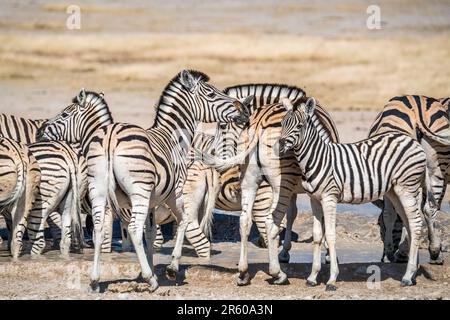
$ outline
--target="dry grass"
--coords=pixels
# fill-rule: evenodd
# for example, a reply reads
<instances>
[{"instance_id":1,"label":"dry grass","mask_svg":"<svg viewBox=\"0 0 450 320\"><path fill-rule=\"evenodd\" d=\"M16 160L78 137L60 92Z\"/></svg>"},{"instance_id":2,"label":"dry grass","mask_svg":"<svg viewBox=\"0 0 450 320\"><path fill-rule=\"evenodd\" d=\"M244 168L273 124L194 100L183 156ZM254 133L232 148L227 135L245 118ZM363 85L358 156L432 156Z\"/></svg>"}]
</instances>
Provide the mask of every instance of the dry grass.
<instances>
[{"instance_id":1,"label":"dry grass","mask_svg":"<svg viewBox=\"0 0 450 320\"><path fill-rule=\"evenodd\" d=\"M38 79L44 83L55 79L67 81L68 85L88 87L93 84L106 90L117 87L133 90L129 83L142 82L143 86L160 89L173 74L186 67L202 70L210 75L213 82L221 86L250 82L277 82L293 84L303 87L312 95L316 96L331 109L378 109L391 97L399 94L416 93L439 97L449 95L450 71L450 45L447 34L424 39L399 37L388 39L329 39L288 35L160 34L135 34L124 37L120 35L76 34L50 35L40 34L31 36L21 35L0 35L0 79Z\"/></svg>"}]
</instances>

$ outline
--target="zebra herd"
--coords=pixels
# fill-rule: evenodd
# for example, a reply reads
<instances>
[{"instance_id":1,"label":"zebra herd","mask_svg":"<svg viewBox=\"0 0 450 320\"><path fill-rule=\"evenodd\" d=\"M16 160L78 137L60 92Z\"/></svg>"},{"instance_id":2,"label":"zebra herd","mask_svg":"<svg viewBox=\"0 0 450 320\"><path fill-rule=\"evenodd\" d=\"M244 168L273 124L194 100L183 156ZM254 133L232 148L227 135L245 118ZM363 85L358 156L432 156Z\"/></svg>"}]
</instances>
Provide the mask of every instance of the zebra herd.
<instances>
[{"instance_id":1,"label":"zebra herd","mask_svg":"<svg viewBox=\"0 0 450 320\"><path fill-rule=\"evenodd\" d=\"M227 211L241 211L240 222L241 245L237 285L250 284L247 243L253 219L260 233L260 244L268 247L269 271L276 284L285 284L288 276L281 270L280 262L289 262L292 226L297 214L296 200L299 193L309 194L313 216L313 265L307 284L315 287L321 266L321 245L326 245L331 266L326 290L335 290L338 271L336 248L336 203L373 203L382 209L379 221L384 248L383 257L393 262L409 261L401 285L412 286L418 265L419 238L423 219L428 227L430 262L442 264L440 238L436 218L439 213L448 178L450 147L449 98L439 100L423 96L402 96L391 99L374 121L367 139L356 143L340 143L336 126L327 111L312 97L299 88L276 84L250 84L233 86L222 91L210 84L208 76L198 71L183 70L168 83L156 105L156 119L148 130L132 124L114 122L103 93L81 90L71 103L52 119L40 120L25 119L3 114L0 119L0 209L10 230L9 245L13 258L17 260L23 247L22 240L26 228L31 242L31 255L40 255L45 247L44 227L48 223L63 256L71 251L82 252L85 243L82 224L83 216L93 229L94 262L90 277L90 291L99 292L100 254L111 250L112 222L115 217L121 220L123 250L129 250L132 244L139 260L142 277L153 291L159 287L153 264L153 250L162 244L159 225L175 221L177 228L171 262L165 271L171 280L177 276L185 235L200 257L210 258L212 213L215 208ZM200 122L217 124L215 135L207 135L195 130ZM279 236L284 226L286 230L282 251L278 252Z\"/></svg>"}]
</instances>

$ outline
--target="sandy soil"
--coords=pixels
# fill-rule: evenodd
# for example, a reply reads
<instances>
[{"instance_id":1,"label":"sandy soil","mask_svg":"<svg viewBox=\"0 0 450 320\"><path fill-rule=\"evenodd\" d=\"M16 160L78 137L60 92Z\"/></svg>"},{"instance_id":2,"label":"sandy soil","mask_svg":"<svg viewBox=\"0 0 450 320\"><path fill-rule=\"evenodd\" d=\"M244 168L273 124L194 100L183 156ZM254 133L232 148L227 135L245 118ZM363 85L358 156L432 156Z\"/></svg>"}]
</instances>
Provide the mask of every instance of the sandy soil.
<instances>
[{"instance_id":1,"label":"sandy soil","mask_svg":"<svg viewBox=\"0 0 450 320\"><path fill-rule=\"evenodd\" d=\"M382 248L375 216L369 217L343 211L338 217L338 254L340 262L340 272L337 292L325 292L325 285L329 272L329 267L325 264L319 277L320 285L315 288L308 288L305 283L311 267L312 258L311 233L312 219L310 213L302 213L295 222L294 229L298 235L291 251L291 263L282 265L283 270L288 273L290 285L280 287L272 284L268 272L267 251L249 243L249 258L251 279L251 285L246 287L237 287L235 283L237 274L237 264L239 257L239 243L236 234L237 219L232 223L218 222L214 229L221 229L220 233L215 233L216 239L213 244L213 254L210 261L198 258L190 246L186 245L183 253L181 272L176 282L166 279L164 272L165 268L170 261L170 256L173 246L173 241L166 242L161 250L155 255L156 271L160 280L160 288L154 293L148 292L148 285L138 278L140 270L135 253L120 253L102 254L101 294L88 293L89 272L92 264L93 250L88 248L83 255L73 254L67 259L62 259L57 251L47 251L41 257L32 259L27 253L17 261L12 263L4 244L0 253L0 299L450 299L450 291L447 286L450 281L450 268L447 261L443 266L429 265L425 241L420 252L420 269L417 276L417 286L409 288L400 288L400 280L406 268L405 264L380 263ZM368 280L375 270L379 270L379 281L375 287L368 286ZM450 218L446 217L441 222L445 234L449 236ZM225 242L217 237L226 235L235 239ZM448 237L444 238L444 251L448 246ZM444 259L448 261L450 253L444 252Z\"/></svg>"},{"instance_id":2,"label":"sandy soil","mask_svg":"<svg viewBox=\"0 0 450 320\"><path fill-rule=\"evenodd\" d=\"M82 87L104 92L115 119L148 127L153 123L155 102L166 83L183 67L204 71L218 87L251 82L277 82L300 86L320 100L330 112L337 125L342 141L349 142L364 138L375 116L389 98L402 94L424 94L437 97L450 96L450 7L447 0L422 1L416 0L378 1L381 10L382 30L366 29L367 8L373 1L314 1L228 0L219 2L189 1L155 1L133 0L119 3L105 0L78 0L82 13L80 30L66 30L66 4L44 0L27 0L19 2L0 1L0 111L32 118L48 118L60 111ZM379 263L381 247L374 210L363 206L356 210L340 207L338 251L341 263L339 291L326 294L323 283L318 288L307 288L304 283L311 264L311 220L309 210L299 205L304 214L297 219L294 230L299 236L292 249L292 264L283 266L288 273L291 285L280 288L268 282L266 251L250 244L250 259L253 278L251 286L240 288L235 285L236 265L238 261L237 222L233 221L224 229L232 243L219 237L214 244L215 253L209 263L200 261L187 247L183 261L183 276L178 286L164 278L163 270L170 258L172 243L168 242L156 257L162 287L152 294L146 292L146 285L132 280L140 273L134 253L103 255L102 295L87 295L88 275L93 251L87 248L85 255L74 255L63 261L57 252L50 251L33 261L27 254L14 263L7 255L5 242L0 246L0 298L11 299L83 298L94 299L268 298L342 299L346 298L387 299L449 299L450 266L429 266L425 240L421 247L421 267L415 288L400 288L399 282L405 265ZM381 288L367 289L367 266L378 265L381 270ZM440 217L445 251L449 246L450 216ZM325 280L329 270L325 266L321 280Z\"/></svg>"}]
</instances>

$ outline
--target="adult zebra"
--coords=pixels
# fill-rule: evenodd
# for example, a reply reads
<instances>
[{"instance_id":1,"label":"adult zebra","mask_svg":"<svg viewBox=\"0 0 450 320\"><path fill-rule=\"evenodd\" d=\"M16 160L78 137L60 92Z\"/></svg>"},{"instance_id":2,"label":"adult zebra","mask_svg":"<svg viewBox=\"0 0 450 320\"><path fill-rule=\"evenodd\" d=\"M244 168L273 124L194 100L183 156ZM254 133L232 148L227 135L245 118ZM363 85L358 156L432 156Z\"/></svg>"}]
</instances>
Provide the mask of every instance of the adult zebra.
<instances>
[{"instance_id":1,"label":"adult zebra","mask_svg":"<svg viewBox=\"0 0 450 320\"><path fill-rule=\"evenodd\" d=\"M440 255L441 247L441 240L436 229L436 217L440 211L441 205L449 179L448 170L450 163L450 128L448 112L448 104L450 99L443 99L439 100L425 96L413 95L393 97L384 107L373 123L369 131L369 137L383 132L400 132L409 136L420 142L426 153L427 157L428 178L426 187L428 191L425 196L429 197L423 209L428 232L429 243L430 263L437 264L444 263ZM390 261L406 261L407 253L404 249L408 248L407 242L400 246L402 224L398 216L393 213L394 209L388 198L384 200L383 210L380 216L379 221L384 243L383 259L385 254ZM408 237L403 237L406 241ZM442 103L446 103L445 107Z\"/></svg>"},{"instance_id":2,"label":"adult zebra","mask_svg":"<svg viewBox=\"0 0 450 320\"><path fill-rule=\"evenodd\" d=\"M40 182L40 170L37 161L26 146L8 138L0 136L0 211L11 223L11 234L9 238L11 253L14 259L17 259L23 246L22 239L33 202L34 202L38 186Z\"/></svg>"},{"instance_id":3,"label":"adult zebra","mask_svg":"<svg viewBox=\"0 0 450 320\"><path fill-rule=\"evenodd\" d=\"M36 142L36 134L38 130L47 119L28 119L8 114L0 113L0 134L4 137L11 139L23 144L28 144ZM61 220L59 213L54 212L49 215L48 223L54 240L54 247L57 247L61 238L60 228ZM7 225L11 224L8 220Z\"/></svg>"},{"instance_id":4,"label":"adult zebra","mask_svg":"<svg viewBox=\"0 0 450 320\"><path fill-rule=\"evenodd\" d=\"M156 290L158 286L157 278L153 271L152 243L155 235L154 212L153 207L166 202L175 214L180 217L176 241L171 263L167 269L169 275L173 277L178 271L179 260L186 227L186 218L183 213L183 199L181 195L181 188L186 175L186 156L192 141L197 121L208 122L221 122L244 121L243 106L238 100L229 97L208 83L208 77L201 72L184 70L171 80L164 90L157 105L156 119L153 126L147 130L128 124L117 123L100 126L102 119L111 119L106 104L100 109L87 99L66 109L44 125L40 137L51 139L63 139L72 142L81 142L83 153L87 156L88 168L89 193L93 207L95 252L90 287L93 291L99 291L99 261L103 222L107 202L119 214L119 206L131 206L132 212L128 230L140 263L143 277L150 285L151 290ZM147 255L144 249L142 238L144 224L146 225Z\"/></svg>"},{"instance_id":5,"label":"adult zebra","mask_svg":"<svg viewBox=\"0 0 450 320\"><path fill-rule=\"evenodd\" d=\"M283 120L280 150L284 152L293 149L303 175L302 185L311 198L313 206L314 220L313 234L314 242L312 271L306 283L312 286L317 285L317 275L321 268L320 257L320 248L323 238L323 230L330 250L330 277L326 286L326 290L336 290L336 281L338 270L335 246L336 208L337 203L352 203L359 204L374 201L384 196L392 202L407 226L411 240L408 265L401 282L402 286L410 286L415 284L414 276L417 270L419 241L422 221L421 215L422 185L425 179L426 163L426 155L420 144L409 136L401 133L387 133L375 135L371 138L358 142L345 144L335 143L326 143L320 136L312 117L316 104L314 98L301 98L292 103L288 100L283 101L286 109L290 110Z\"/></svg>"},{"instance_id":6,"label":"adult zebra","mask_svg":"<svg viewBox=\"0 0 450 320\"><path fill-rule=\"evenodd\" d=\"M41 254L45 247L44 229L47 218L52 212L61 212L62 219L61 226L62 234L60 248L62 255L68 255L72 238L75 250L82 251L84 240L81 218L81 201L86 193L87 189L87 168L84 158L79 153L79 147L60 141L50 141L48 142L37 142L28 145L28 149L36 160L40 169L41 177L34 203L33 203L28 224L28 232L33 243L31 251L31 254L36 255Z\"/></svg>"},{"instance_id":7,"label":"adult zebra","mask_svg":"<svg viewBox=\"0 0 450 320\"><path fill-rule=\"evenodd\" d=\"M211 221L213 208L226 211L242 211L240 181L241 171L239 166L224 169L217 172L200 159L195 161L188 169L188 176L183 191L188 194L196 192L200 195L203 190L212 190L204 197L190 197L185 199L185 207L194 225L198 220L196 213L201 205L206 208L202 224L207 231L210 225L206 222ZM241 99L249 97L249 113L251 114L257 109L269 104L277 103L283 98L289 98L294 99L304 94L302 89L290 86L277 84L245 84L226 88L224 92L233 97ZM246 125L233 123L218 124L215 138L209 136L210 145L205 149L195 148L203 154L209 153L213 150L216 157L220 159L227 159L233 157L237 152L241 137ZM264 176L256 195L251 217L254 221L260 234L258 242L262 246L267 246L267 240L265 223L272 201L272 187ZM295 203L291 203L288 216L287 227L283 249L279 255L280 262L288 262L291 245L291 231L297 212ZM207 174L211 176L210 180L202 178ZM207 181L213 182L211 186L206 186Z\"/></svg>"},{"instance_id":8,"label":"adult zebra","mask_svg":"<svg viewBox=\"0 0 450 320\"><path fill-rule=\"evenodd\" d=\"M277 145L281 134L281 122L287 111L280 102L255 108L249 120L249 125L241 139L246 144L245 151L230 159L208 159L205 155L204 160L220 170L224 170L238 164L242 165L240 169L242 173L240 187L242 195L242 211L240 219L241 251L238 269L239 269L238 285L246 285L250 283L250 278L248 272L247 241L250 230L253 208L266 201L269 206L267 211L261 211L261 216L265 217L264 222L267 235L270 266L268 271L275 279L274 284L282 284L287 282L287 276L281 269L279 261L289 261L290 241L286 241L283 249L278 256L279 235L281 231L281 225L286 213L295 217L296 211L296 200L297 194L305 192L300 183L301 172L296 159L293 153L279 154ZM239 97L251 94L260 97L253 101L260 104L279 100L287 96L292 99L298 99L306 95L302 89L283 85L251 84L228 88L227 92L232 96ZM321 136L326 142L335 142L339 140L337 130L332 119L322 107L318 106L315 110L313 118ZM291 235L292 224L287 223L287 234ZM264 188L264 180L270 186ZM292 218L288 218L288 222L295 220Z\"/></svg>"}]
</instances>

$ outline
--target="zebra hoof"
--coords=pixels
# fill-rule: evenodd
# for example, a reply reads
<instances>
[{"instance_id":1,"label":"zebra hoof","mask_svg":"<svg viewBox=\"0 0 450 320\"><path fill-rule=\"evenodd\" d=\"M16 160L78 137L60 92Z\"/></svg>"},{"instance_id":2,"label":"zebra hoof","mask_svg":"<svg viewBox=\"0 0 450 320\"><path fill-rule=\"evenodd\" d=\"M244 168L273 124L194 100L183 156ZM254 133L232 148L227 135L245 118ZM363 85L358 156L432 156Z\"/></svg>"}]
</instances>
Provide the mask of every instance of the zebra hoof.
<instances>
[{"instance_id":1,"label":"zebra hoof","mask_svg":"<svg viewBox=\"0 0 450 320\"><path fill-rule=\"evenodd\" d=\"M244 273L239 273L239 275L237 281L237 285L240 286L245 286L250 284L250 277L248 272L242 272Z\"/></svg>"},{"instance_id":2,"label":"zebra hoof","mask_svg":"<svg viewBox=\"0 0 450 320\"><path fill-rule=\"evenodd\" d=\"M434 246L429 248L430 260L431 261L440 261L443 259L440 256L441 248L440 244L438 247ZM440 263L436 263L434 264L438 264Z\"/></svg>"},{"instance_id":3,"label":"zebra hoof","mask_svg":"<svg viewBox=\"0 0 450 320\"><path fill-rule=\"evenodd\" d=\"M280 263L289 263L290 259L290 255L288 251L285 251L283 250L279 253L278 258Z\"/></svg>"},{"instance_id":4,"label":"zebra hoof","mask_svg":"<svg viewBox=\"0 0 450 320\"><path fill-rule=\"evenodd\" d=\"M335 285L331 284L327 284L326 287L325 291L336 291L337 289L337 287Z\"/></svg>"},{"instance_id":5,"label":"zebra hoof","mask_svg":"<svg viewBox=\"0 0 450 320\"><path fill-rule=\"evenodd\" d=\"M431 258L429 262L429 263L433 265L443 265L444 263L444 259L441 257L437 257L439 258L432 260Z\"/></svg>"},{"instance_id":6,"label":"zebra hoof","mask_svg":"<svg viewBox=\"0 0 450 320\"><path fill-rule=\"evenodd\" d=\"M398 263L407 263L408 261L408 255L406 254L396 252L394 255L394 257L393 262Z\"/></svg>"},{"instance_id":7,"label":"zebra hoof","mask_svg":"<svg viewBox=\"0 0 450 320\"><path fill-rule=\"evenodd\" d=\"M96 281L91 281L91 282L88 289L89 291L89 293L98 293L100 292L100 288L99 283L96 279Z\"/></svg>"},{"instance_id":8,"label":"zebra hoof","mask_svg":"<svg viewBox=\"0 0 450 320\"><path fill-rule=\"evenodd\" d=\"M274 280L274 284L277 285L288 285L289 283L287 276L284 272L280 272L279 276Z\"/></svg>"},{"instance_id":9,"label":"zebra hoof","mask_svg":"<svg viewBox=\"0 0 450 320\"><path fill-rule=\"evenodd\" d=\"M412 279L402 279L401 284L402 287L413 286L416 284L416 281Z\"/></svg>"},{"instance_id":10,"label":"zebra hoof","mask_svg":"<svg viewBox=\"0 0 450 320\"><path fill-rule=\"evenodd\" d=\"M260 236L257 241L257 246L260 248L265 248L263 249L267 248L267 245L263 237Z\"/></svg>"},{"instance_id":11,"label":"zebra hoof","mask_svg":"<svg viewBox=\"0 0 450 320\"><path fill-rule=\"evenodd\" d=\"M171 280L176 280L176 279L178 272L178 268L176 268L171 265L168 265L166 269L166 273L167 277Z\"/></svg>"},{"instance_id":12,"label":"zebra hoof","mask_svg":"<svg viewBox=\"0 0 450 320\"><path fill-rule=\"evenodd\" d=\"M306 284L308 287L313 287L317 286L317 282L315 281L308 280L307 279Z\"/></svg>"},{"instance_id":13,"label":"zebra hoof","mask_svg":"<svg viewBox=\"0 0 450 320\"><path fill-rule=\"evenodd\" d=\"M149 280L145 281L149 284L150 288L150 292L153 292L157 290L159 286L158 281L156 276L152 276Z\"/></svg>"}]
</instances>

